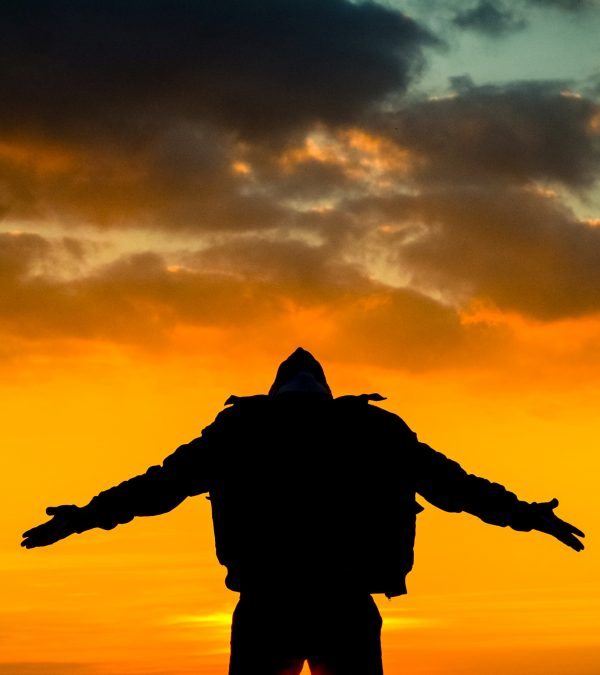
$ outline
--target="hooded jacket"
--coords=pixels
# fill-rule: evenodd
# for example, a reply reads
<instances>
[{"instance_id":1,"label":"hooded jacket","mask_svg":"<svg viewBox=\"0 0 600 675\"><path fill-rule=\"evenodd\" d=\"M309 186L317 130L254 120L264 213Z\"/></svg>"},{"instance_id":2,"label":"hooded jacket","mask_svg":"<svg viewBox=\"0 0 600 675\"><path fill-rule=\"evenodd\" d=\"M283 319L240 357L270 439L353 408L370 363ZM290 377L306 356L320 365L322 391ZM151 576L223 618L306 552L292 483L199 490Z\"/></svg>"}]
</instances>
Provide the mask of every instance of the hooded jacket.
<instances>
[{"instance_id":1,"label":"hooded jacket","mask_svg":"<svg viewBox=\"0 0 600 675\"><path fill-rule=\"evenodd\" d=\"M189 496L206 493L211 502L217 559L227 570L225 585L233 591L268 592L315 590L360 591L396 596L406 593L405 577L413 566L416 515L422 509L415 500L417 494L444 511L468 512L491 524L529 530L530 505L498 484L467 473L459 464L421 442L400 417L369 402L383 397L372 395L332 397L313 393L290 392L274 396L230 397L225 408L198 438L179 448L160 465L96 496L82 511L82 530L97 526L108 530L135 517L168 512Z\"/></svg>"}]
</instances>

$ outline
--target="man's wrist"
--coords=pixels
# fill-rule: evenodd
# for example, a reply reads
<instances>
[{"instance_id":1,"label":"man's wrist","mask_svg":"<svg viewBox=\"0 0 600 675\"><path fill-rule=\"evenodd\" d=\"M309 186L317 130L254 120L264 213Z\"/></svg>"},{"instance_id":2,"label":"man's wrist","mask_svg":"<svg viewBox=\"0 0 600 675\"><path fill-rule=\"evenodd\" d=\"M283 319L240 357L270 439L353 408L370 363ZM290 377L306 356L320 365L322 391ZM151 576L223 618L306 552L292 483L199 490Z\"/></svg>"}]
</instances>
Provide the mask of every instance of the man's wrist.
<instances>
[{"instance_id":1,"label":"man's wrist","mask_svg":"<svg viewBox=\"0 0 600 675\"><path fill-rule=\"evenodd\" d=\"M511 528L520 531L526 532L535 529L535 525L537 513L532 503L523 501L519 501L512 516L510 524Z\"/></svg>"}]
</instances>

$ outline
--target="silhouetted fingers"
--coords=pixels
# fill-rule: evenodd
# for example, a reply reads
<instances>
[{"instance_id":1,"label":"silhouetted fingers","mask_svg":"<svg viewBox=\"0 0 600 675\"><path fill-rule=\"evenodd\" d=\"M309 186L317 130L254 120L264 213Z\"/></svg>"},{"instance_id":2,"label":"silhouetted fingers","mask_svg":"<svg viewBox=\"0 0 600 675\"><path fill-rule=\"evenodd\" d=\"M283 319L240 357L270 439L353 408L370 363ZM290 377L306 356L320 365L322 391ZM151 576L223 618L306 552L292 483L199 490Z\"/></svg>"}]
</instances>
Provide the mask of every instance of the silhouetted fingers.
<instances>
[{"instance_id":1,"label":"silhouetted fingers","mask_svg":"<svg viewBox=\"0 0 600 675\"><path fill-rule=\"evenodd\" d=\"M43 535L34 535L29 537L25 539L21 542L21 546L28 549L50 545L63 538L59 536L53 536L45 534Z\"/></svg>"},{"instance_id":2,"label":"silhouetted fingers","mask_svg":"<svg viewBox=\"0 0 600 675\"><path fill-rule=\"evenodd\" d=\"M49 534L47 530L44 530L39 527L29 531L24 534L24 539L21 543L21 546L27 548L32 548L40 546L48 545L54 541L54 538Z\"/></svg>"},{"instance_id":3,"label":"silhouetted fingers","mask_svg":"<svg viewBox=\"0 0 600 675\"><path fill-rule=\"evenodd\" d=\"M548 522L546 531L564 544L577 551L580 551L584 549L584 544L574 535L585 536L582 532L568 523L556 517Z\"/></svg>"},{"instance_id":4,"label":"silhouetted fingers","mask_svg":"<svg viewBox=\"0 0 600 675\"><path fill-rule=\"evenodd\" d=\"M585 534L583 532L573 525L555 516L554 521L555 519L555 525L559 527L564 531L569 534L575 535L579 537L585 538Z\"/></svg>"},{"instance_id":5,"label":"silhouetted fingers","mask_svg":"<svg viewBox=\"0 0 600 675\"><path fill-rule=\"evenodd\" d=\"M559 535L555 535L557 539L558 539L563 543L576 551L580 551L585 548L582 542L574 536L566 533Z\"/></svg>"},{"instance_id":6,"label":"silhouetted fingers","mask_svg":"<svg viewBox=\"0 0 600 675\"><path fill-rule=\"evenodd\" d=\"M571 532L579 537L585 538L585 533L580 530L574 526L569 524L568 525L569 527Z\"/></svg>"},{"instance_id":7,"label":"silhouetted fingers","mask_svg":"<svg viewBox=\"0 0 600 675\"><path fill-rule=\"evenodd\" d=\"M36 540L30 538L21 542L21 546L27 549L29 549L46 546L50 545L55 542L52 540L47 541L39 539L34 539Z\"/></svg>"},{"instance_id":8,"label":"silhouetted fingers","mask_svg":"<svg viewBox=\"0 0 600 675\"><path fill-rule=\"evenodd\" d=\"M48 528L49 523L45 523L26 531L23 535L24 540L20 543L22 547L31 548L40 545L48 538L48 534L51 528Z\"/></svg>"},{"instance_id":9,"label":"silhouetted fingers","mask_svg":"<svg viewBox=\"0 0 600 675\"><path fill-rule=\"evenodd\" d=\"M23 540L20 545L25 548L32 548L49 545L66 537L75 532L69 520L53 517L52 519L23 533Z\"/></svg>"}]
</instances>

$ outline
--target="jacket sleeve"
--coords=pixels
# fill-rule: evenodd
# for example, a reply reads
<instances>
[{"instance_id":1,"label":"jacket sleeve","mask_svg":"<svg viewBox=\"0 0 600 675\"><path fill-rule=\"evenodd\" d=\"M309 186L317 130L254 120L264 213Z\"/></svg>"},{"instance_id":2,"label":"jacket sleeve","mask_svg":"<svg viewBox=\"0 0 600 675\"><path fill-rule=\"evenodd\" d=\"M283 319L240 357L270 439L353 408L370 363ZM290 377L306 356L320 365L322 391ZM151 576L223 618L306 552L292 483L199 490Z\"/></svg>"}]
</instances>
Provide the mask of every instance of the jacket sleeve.
<instances>
[{"instance_id":1,"label":"jacket sleeve","mask_svg":"<svg viewBox=\"0 0 600 675\"><path fill-rule=\"evenodd\" d=\"M527 531L532 529L534 512L531 504L521 500L514 494L501 485L475 475L467 473L459 464L436 451L426 444L418 441L414 435L413 456L413 463L416 491L435 506L449 512L466 512L476 516L485 522L499 526L508 526L516 530Z\"/></svg>"},{"instance_id":2,"label":"jacket sleeve","mask_svg":"<svg viewBox=\"0 0 600 675\"><path fill-rule=\"evenodd\" d=\"M80 531L98 527L109 530L120 524L127 523L137 516L151 516L165 513L175 508L188 497L208 492L210 483L212 458L222 444L221 440L224 414L228 411L223 411L214 422L203 430L200 437L179 447L163 461L162 465L151 466L144 474L136 476L98 494L87 505L80 509L79 519L81 523Z\"/></svg>"}]
</instances>

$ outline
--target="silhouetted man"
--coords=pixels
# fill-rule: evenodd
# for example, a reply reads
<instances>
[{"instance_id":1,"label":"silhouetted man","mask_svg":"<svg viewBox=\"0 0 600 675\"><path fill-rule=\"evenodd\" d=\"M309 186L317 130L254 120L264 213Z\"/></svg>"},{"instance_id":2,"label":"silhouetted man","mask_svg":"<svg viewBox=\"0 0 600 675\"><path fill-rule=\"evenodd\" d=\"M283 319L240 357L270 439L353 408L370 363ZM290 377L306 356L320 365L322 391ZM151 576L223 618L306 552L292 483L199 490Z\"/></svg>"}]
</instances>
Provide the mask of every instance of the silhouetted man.
<instances>
[{"instance_id":1,"label":"silhouetted man","mask_svg":"<svg viewBox=\"0 0 600 675\"><path fill-rule=\"evenodd\" d=\"M553 514L558 501L527 503L500 485L465 472L461 466L418 440L414 432L396 415L369 403L384 400L377 394L333 398L322 368L310 353L299 348L281 364L268 395L229 398L227 406L196 440L180 447L161 464L94 497L87 506L65 505L46 509L53 519L24 533L25 548L49 545L72 534L97 527L109 530L138 516L158 515L172 510L187 497L207 493L211 501L217 558L227 568L226 587L241 594L232 620L230 675L298 675L306 659L314 675L382 675L380 616L371 594L398 596L406 593L405 577L412 567L416 515L422 508L415 500L416 492L443 511L472 513L488 523L524 531L537 530L547 533L579 552L583 533Z\"/></svg>"}]
</instances>

